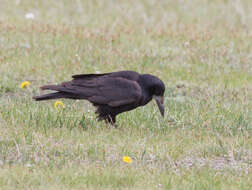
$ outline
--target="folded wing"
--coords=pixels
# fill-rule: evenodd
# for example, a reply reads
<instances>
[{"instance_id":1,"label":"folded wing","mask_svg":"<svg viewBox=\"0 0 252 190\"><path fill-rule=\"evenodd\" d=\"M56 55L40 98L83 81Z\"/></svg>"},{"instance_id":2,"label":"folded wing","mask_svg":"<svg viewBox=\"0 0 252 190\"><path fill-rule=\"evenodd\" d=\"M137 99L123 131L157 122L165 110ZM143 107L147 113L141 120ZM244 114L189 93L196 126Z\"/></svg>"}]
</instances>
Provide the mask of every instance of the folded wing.
<instances>
[{"instance_id":1,"label":"folded wing","mask_svg":"<svg viewBox=\"0 0 252 190\"><path fill-rule=\"evenodd\" d=\"M62 92L66 94L68 98L72 96L73 98L77 97L81 99L87 99L95 105L108 105L112 107L116 107L133 103L137 103L141 100L142 94L141 88L136 81L128 80L124 78L118 77L103 76L97 77L91 76L93 77L84 77L80 78L78 77L73 80L69 82L62 83L61 85L51 85L42 87L43 90L48 89L57 91Z\"/></svg>"}]
</instances>

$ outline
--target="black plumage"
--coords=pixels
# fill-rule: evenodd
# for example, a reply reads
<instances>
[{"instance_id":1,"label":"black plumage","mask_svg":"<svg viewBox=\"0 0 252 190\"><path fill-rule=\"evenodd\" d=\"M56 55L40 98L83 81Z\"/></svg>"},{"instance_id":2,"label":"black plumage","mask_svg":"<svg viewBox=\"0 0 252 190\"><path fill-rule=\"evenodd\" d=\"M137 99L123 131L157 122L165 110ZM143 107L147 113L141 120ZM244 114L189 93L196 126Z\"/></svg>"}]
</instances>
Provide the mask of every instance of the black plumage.
<instances>
[{"instance_id":1,"label":"black plumage","mask_svg":"<svg viewBox=\"0 0 252 190\"><path fill-rule=\"evenodd\" d=\"M85 99L92 103L97 108L96 113L98 116L99 120L104 120L112 124L115 124L117 115L123 112L129 111L141 106L145 105L154 98L155 98L162 116L164 116L163 98L165 90L165 86L163 82L157 77L149 74L140 74L136 72L132 71L121 71L117 72L108 73L100 74L88 74L74 75L73 80L68 82L64 82L58 85L46 85L41 87L42 90L52 90L56 92L39 96L32 97L37 101L62 98L75 99Z\"/></svg>"}]
</instances>

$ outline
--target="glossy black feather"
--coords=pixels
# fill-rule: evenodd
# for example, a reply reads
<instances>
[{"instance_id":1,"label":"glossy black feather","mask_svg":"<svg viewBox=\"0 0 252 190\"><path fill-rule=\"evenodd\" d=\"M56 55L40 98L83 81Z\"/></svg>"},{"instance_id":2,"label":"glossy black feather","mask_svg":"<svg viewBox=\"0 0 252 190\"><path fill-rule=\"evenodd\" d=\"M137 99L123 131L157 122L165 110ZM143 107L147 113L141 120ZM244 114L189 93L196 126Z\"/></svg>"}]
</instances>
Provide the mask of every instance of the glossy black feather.
<instances>
[{"instance_id":1,"label":"glossy black feather","mask_svg":"<svg viewBox=\"0 0 252 190\"><path fill-rule=\"evenodd\" d=\"M126 111L129 111L138 107L146 104L152 99L153 95L158 95L163 96L165 89L164 83L158 78L152 75L147 74L143 75L133 71L121 71L117 72L100 74L90 74L74 75L72 81L67 82L57 85L48 85L40 87L43 90L52 90L57 92L34 97L34 99L38 101L45 100L62 98L75 99L85 99L91 102L95 106L97 107L96 114L97 112L99 120L104 120L110 123L114 124L116 121L116 115Z\"/></svg>"}]
</instances>

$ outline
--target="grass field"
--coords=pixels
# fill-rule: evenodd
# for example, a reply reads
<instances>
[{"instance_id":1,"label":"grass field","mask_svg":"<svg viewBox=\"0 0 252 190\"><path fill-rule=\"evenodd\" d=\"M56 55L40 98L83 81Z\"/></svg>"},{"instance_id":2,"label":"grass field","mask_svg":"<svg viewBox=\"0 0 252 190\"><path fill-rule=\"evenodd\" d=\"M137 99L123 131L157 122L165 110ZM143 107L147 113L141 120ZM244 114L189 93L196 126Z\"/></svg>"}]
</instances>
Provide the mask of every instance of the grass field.
<instances>
[{"instance_id":1,"label":"grass field","mask_svg":"<svg viewBox=\"0 0 252 190\"><path fill-rule=\"evenodd\" d=\"M143 0L136 1L130 0L75 0L71 1L37 0L1 0L0 7L0 189L45 189L49 190L80 189L209 189L233 190L240 189L252 189L252 4L252 0L169 0L165 1ZM53 83L70 80L72 74L109 72L118 70L133 70L143 73L151 73L160 77L166 83L166 117L162 120L156 105L152 102L145 106L119 116L117 121L120 128L116 129L96 120L93 107L85 101L63 100L66 109L54 109L54 101L42 102L34 102L31 97L40 94L39 87L44 84ZM123 156L130 156L133 161L129 164L123 162ZM21 89L20 84L24 81L30 81L28 88ZM34 19L25 19L26 13L34 13Z\"/></svg>"}]
</instances>

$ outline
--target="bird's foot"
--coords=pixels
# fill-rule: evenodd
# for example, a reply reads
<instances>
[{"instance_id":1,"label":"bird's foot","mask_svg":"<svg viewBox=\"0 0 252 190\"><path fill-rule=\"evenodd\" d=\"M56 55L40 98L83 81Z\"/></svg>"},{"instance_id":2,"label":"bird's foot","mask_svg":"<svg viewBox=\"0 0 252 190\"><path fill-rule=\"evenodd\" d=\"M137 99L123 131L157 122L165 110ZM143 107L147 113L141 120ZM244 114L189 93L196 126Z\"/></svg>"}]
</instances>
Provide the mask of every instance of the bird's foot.
<instances>
[{"instance_id":1,"label":"bird's foot","mask_svg":"<svg viewBox=\"0 0 252 190\"><path fill-rule=\"evenodd\" d=\"M115 123L111 125L113 126L113 127L117 129L118 127L119 126Z\"/></svg>"}]
</instances>

